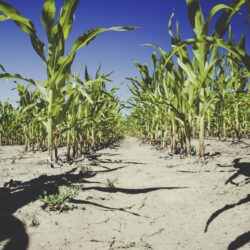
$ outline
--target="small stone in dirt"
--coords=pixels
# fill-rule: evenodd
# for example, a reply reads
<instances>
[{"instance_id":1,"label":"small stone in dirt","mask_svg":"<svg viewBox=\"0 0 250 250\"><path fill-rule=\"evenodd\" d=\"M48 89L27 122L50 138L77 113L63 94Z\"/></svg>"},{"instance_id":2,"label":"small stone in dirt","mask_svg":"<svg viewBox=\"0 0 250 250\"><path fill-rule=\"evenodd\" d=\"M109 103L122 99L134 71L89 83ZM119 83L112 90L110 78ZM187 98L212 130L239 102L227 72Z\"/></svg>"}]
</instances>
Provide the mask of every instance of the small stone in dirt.
<instances>
[{"instance_id":1,"label":"small stone in dirt","mask_svg":"<svg viewBox=\"0 0 250 250\"><path fill-rule=\"evenodd\" d=\"M110 241L109 246L112 250L112 248L113 244L114 246L115 240L117 238L113 237L111 243Z\"/></svg>"},{"instance_id":2,"label":"small stone in dirt","mask_svg":"<svg viewBox=\"0 0 250 250\"><path fill-rule=\"evenodd\" d=\"M90 242L101 242L99 240L95 239L90 239Z\"/></svg>"},{"instance_id":3,"label":"small stone in dirt","mask_svg":"<svg viewBox=\"0 0 250 250\"><path fill-rule=\"evenodd\" d=\"M208 156L212 157L217 156L222 154L219 152L211 152L213 151L209 152Z\"/></svg>"},{"instance_id":4,"label":"small stone in dirt","mask_svg":"<svg viewBox=\"0 0 250 250\"><path fill-rule=\"evenodd\" d=\"M153 249L151 245L150 244L145 242L143 245L144 249Z\"/></svg>"},{"instance_id":5,"label":"small stone in dirt","mask_svg":"<svg viewBox=\"0 0 250 250\"><path fill-rule=\"evenodd\" d=\"M165 167L169 168L173 168L175 166L171 165L168 165Z\"/></svg>"},{"instance_id":6,"label":"small stone in dirt","mask_svg":"<svg viewBox=\"0 0 250 250\"><path fill-rule=\"evenodd\" d=\"M35 215L32 219L30 226L33 227L37 227L41 224L40 223Z\"/></svg>"},{"instance_id":7,"label":"small stone in dirt","mask_svg":"<svg viewBox=\"0 0 250 250\"><path fill-rule=\"evenodd\" d=\"M131 242L126 245L119 248L123 248L126 249L131 248L136 246L136 243L135 242Z\"/></svg>"}]
</instances>

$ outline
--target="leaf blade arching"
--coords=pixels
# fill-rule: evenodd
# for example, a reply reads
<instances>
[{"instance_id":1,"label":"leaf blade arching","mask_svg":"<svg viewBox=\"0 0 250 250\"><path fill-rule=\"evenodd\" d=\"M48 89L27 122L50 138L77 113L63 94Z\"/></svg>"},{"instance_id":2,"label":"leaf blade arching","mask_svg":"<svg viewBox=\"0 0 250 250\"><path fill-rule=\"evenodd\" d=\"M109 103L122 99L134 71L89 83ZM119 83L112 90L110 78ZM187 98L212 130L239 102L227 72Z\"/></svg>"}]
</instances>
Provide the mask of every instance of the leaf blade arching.
<instances>
[{"instance_id":1,"label":"leaf blade arching","mask_svg":"<svg viewBox=\"0 0 250 250\"><path fill-rule=\"evenodd\" d=\"M206 20L204 24L203 31L203 35L208 35L209 27L212 19L215 14L219 11L223 9L228 9L232 11L233 11L235 10L231 7L227 5L223 4L217 4L219 5L215 5L211 10L207 19Z\"/></svg>"},{"instance_id":2,"label":"leaf blade arching","mask_svg":"<svg viewBox=\"0 0 250 250\"><path fill-rule=\"evenodd\" d=\"M60 77L63 72L67 72L71 66L75 57L76 52L81 48L86 46L100 34L107 31L127 31L135 29L135 27L127 26L119 26L115 27L105 28L100 28L92 29L86 32L77 38L73 45L69 54L66 58L64 58L59 62L60 66L60 67L57 73L53 78L53 81L57 81L60 80Z\"/></svg>"},{"instance_id":3,"label":"leaf blade arching","mask_svg":"<svg viewBox=\"0 0 250 250\"><path fill-rule=\"evenodd\" d=\"M77 38L74 43L71 50L70 54L74 53L81 48L86 46L100 34L107 31L127 31L135 29L135 27L127 26L116 26L118 27L102 28L98 28L92 29L86 32Z\"/></svg>"},{"instance_id":4,"label":"leaf blade arching","mask_svg":"<svg viewBox=\"0 0 250 250\"><path fill-rule=\"evenodd\" d=\"M0 79L18 79L23 80L27 82L31 83L35 85L37 83L32 79L31 79L23 77L19 74L15 74L3 73L4 74L0 74Z\"/></svg>"},{"instance_id":5,"label":"leaf blade arching","mask_svg":"<svg viewBox=\"0 0 250 250\"><path fill-rule=\"evenodd\" d=\"M218 38L212 37L204 36L198 39L198 38L187 39L181 42L171 50L166 58L165 65L171 60L172 56L179 52L180 50L189 45L191 45L197 43L207 43L216 45L225 49L231 52L236 58L241 59L248 69L250 72L250 57L245 51L241 49L237 46Z\"/></svg>"},{"instance_id":6,"label":"leaf blade arching","mask_svg":"<svg viewBox=\"0 0 250 250\"><path fill-rule=\"evenodd\" d=\"M0 15L0 21L6 21L10 19L10 18L4 15Z\"/></svg>"},{"instance_id":7,"label":"leaf blade arching","mask_svg":"<svg viewBox=\"0 0 250 250\"><path fill-rule=\"evenodd\" d=\"M45 63L46 60L44 52L44 43L38 38L36 30L34 24L28 19L22 16L14 7L9 4L6 3L1 0L0 1L0 10L4 15L9 17L9 19L13 20L19 28L30 36L31 42L34 49L37 53L42 59Z\"/></svg>"},{"instance_id":8,"label":"leaf blade arching","mask_svg":"<svg viewBox=\"0 0 250 250\"><path fill-rule=\"evenodd\" d=\"M242 6L246 3L246 0L234 0L232 4L228 7L231 7L225 11L220 17L216 23L215 27L215 31L213 35L214 36L221 38L225 35L226 32L230 22L232 16L233 16L235 12L239 11Z\"/></svg>"}]
</instances>

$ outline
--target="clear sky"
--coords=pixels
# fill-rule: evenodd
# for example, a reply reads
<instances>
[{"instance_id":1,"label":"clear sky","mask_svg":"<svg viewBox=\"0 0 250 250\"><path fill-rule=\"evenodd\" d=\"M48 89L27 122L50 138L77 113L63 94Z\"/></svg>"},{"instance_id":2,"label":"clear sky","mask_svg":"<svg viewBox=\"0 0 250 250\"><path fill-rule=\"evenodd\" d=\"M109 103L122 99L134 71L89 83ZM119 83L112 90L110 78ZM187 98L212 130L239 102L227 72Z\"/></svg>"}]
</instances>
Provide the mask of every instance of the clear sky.
<instances>
[{"instance_id":1,"label":"clear sky","mask_svg":"<svg viewBox=\"0 0 250 250\"><path fill-rule=\"evenodd\" d=\"M81 34L90 28L116 26L125 25L141 27L136 30L127 32L109 32L102 34L98 37L86 47L80 50L73 65L73 72L76 72L81 66L86 64L93 75L97 66L101 63L103 72L107 73L114 71L112 77L113 81L110 85L113 87L125 81L125 83L119 91L119 95L122 99L126 99L130 95L127 86L128 82L124 79L129 76L137 76L137 71L133 62L136 60L142 63L150 64L150 58L153 48L144 46L140 46L144 43L154 43L163 47L166 51L170 51L170 41L167 27L169 18L173 10L175 11L175 20L179 20L180 32L183 39L189 38L193 36L188 19L185 0L80 0L75 16L75 20L71 34L66 47L69 50L74 40ZM0 22L0 62L6 69L9 73L18 73L26 77L38 80L42 80L46 78L45 69L43 64L31 46L28 36L24 33L11 21ZM46 37L40 19L41 10L44 0L5 0L18 9L21 14L33 21L42 40L46 41ZM0 100L17 100L17 94L11 90L16 85L8 80L0 80ZM244 29L244 19L246 15L246 10L244 7L239 14L235 15L232 20L232 24L236 39L240 39L239 38ZM200 0L205 17L213 5L220 3L230 4L231 0ZM58 11L62 5L63 0L56 0ZM247 39L247 49L250 53L249 39ZM248 26L247 31L247 38L249 38L250 31Z\"/></svg>"}]
</instances>

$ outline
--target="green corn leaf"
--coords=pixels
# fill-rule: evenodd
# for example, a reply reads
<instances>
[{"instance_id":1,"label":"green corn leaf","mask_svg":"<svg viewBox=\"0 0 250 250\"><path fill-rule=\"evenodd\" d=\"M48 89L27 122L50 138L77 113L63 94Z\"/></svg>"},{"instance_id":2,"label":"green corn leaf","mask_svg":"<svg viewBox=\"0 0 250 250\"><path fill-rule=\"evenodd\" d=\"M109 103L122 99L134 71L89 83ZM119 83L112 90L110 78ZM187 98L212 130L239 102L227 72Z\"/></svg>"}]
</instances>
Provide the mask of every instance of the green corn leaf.
<instances>
[{"instance_id":1,"label":"green corn leaf","mask_svg":"<svg viewBox=\"0 0 250 250\"><path fill-rule=\"evenodd\" d=\"M248 13L249 16L250 13L250 1L249 0L245 0Z\"/></svg>"},{"instance_id":2,"label":"green corn leaf","mask_svg":"<svg viewBox=\"0 0 250 250\"><path fill-rule=\"evenodd\" d=\"M249 72L245 74L240 78L244 79L242 78L246 78L250 77L250 72Z\"/></svg>"},{"instance_id":3,"label":"green corn leaf","mask_svg":"<svg viewBox=\"0 0 250 250\"><path fill-rule=\"evenodd\" d=\"M80 89L78 90L81 95L87 99L89 103L93 104L93 102L90 96L91 95L87 95L89 94L82 88L78 88Z\"/></svg>"},{"instance_id":4,"label":"green corn leaf","mask_svg":"<svg viewBox=\"0 0 250 250\"><path fill-rule=\"evenodd\" d=\"M72 26L74 18L74 14L76 9L79 2L79 0L65 0L64 4L60 11L59 22L62 28L65 40L67 39L70 33Z\"/></svg>"},{"instance_id":5,"label":"green corn leaf","mask_svg":"<svg viewBox=\"0 0 250 250\"><path fill-rule=\"evenodd\" d=\"M4 74L0 74L0 79L18 79L26 81L35 85L37 83L32 79L30 79L22 77L20 74L16 74L2 73Z\"/></svg>"},{"instance_id":6,"label":"green corn leaf","mask_svg":"<svg viewBox=\"0 0 250 250\"><path fill-rule=\"evenodd\" d=\"M233 8L224 4L219 4L215 6L214 6L211 10L208 17L205 22L204 27L203 25L203 30L202 34L204 35L208 35L209 27L212 19L215 14L219 11L223 9L227 9L232 11L233 14L235 12Z\"/></svg>"},{"instance_id":7,"label":"green corn leaf","mask_svg":"<svg viewBox=\"0 0 250 250\"><path fill-rule=\"evenodd\" d=\"M242 34L241 38L238 45L240 49L245 50L246 46L246 35L244 34Z\"/></svg>"},{"instance_id":8,"label":"green corn leaf","mask_svg":"<svg viewBox=\"0 0 250 250\"><path fill-rule=\"evenodd\" d=\"M124 83L124 82L120 84L116 87L112 88L108 94L111 96L113 96L121 87Z\"/></svg>"},{"instance_id":9,"label":"green corn leaf","mask_svg":"<svg viewBox=\"0 0 250 250\"><path fill-rule=\"evenodd\" d=\"M5 16L9 16L23 31L31 35L34 30L34 26L32 22L28 19L20 15L20 13L13 7L9 4L5 3L7 2L0 1L0 10Z\"/></svg>"},{"instance_id":10,"label":"green corn leaf","mask_svg":"<svg viewBox=\"0 0 250 250\"><path fill-rule=\"evenodd\" d=\"M41 17L42 23L45 29L47 36L50 42L52 34L52 30L54 25L56 11L55 0L45 0L42 11L42 13Z\"/></svg>"},{"instance_id":11,"label":"green corn leaf","mask_svg":"<svg viewBox=\"0 0 250 250\"><path fill-rule=\"evenodd\" d=\"M0 69L4 72L6 72L5 68L0 64Z\"/></svg>"},{"instance_id":12,"label":"green corn leaf","mask_svg":"<svg viewBox=\"0 0 250 250\"><path fill-rule=\"evenodd\" d=\"M71 65L72 64L75 57L76 52L81 48L87 46L91 40L92 41L95 38L100 34L107 31L126 31L135 29L135 27L128 27L124 26L124 27L119 26L119 27L104 28L100 28L92 29L88 31L79 37L74 43L72 47L71 51L67 57L62 59L59 61L60 67L60 68L57 72L57 74L53 77L53 81L59 81L61 76L70 69Z\"/></svg>"},{"instance_id":13,"label":"green corn leaf","mask_svg":"<svg viewBox=\"0 0 250 250\"><path fill-rule=\"evenodd\" d=\"M73 45L69 56L76 53L76 51L83 47L88 45L88 44L100 34L107 31L127 31L135 29L135 27L127 27L117 26L119 27L104 28L100 28L92 29L88 31L79 37L77 39L74 43Z\"/></svg>"},{"instance_id":14,"label":"green corn leaf","mask_svg":"<svg viewBox=\"0 0 250 250\"><path fill-rule=\"evenodd\" d=\"M229 25L229 42L233 44L235 43L235 39L233 34L232 27L233 26Z\"/></svg>"},{"instance_id":15,"label":"green corn leaf","mask_svg":"<svg viewBox=\"0 0 250 250\"><path fill-rule=\"evenodd\" d=\"M172 29L172 20L174 16L174 12L173 12L170 17L168 23L168 32L171 38L174 38L174 35Z\"/></svg>"},{"instance_id":16,"label":"green corn leaf","mask_svg":"<svg viewBox=\"0 0 250 250\"><path fill-rule=\"evenodd\" d=\"M199 0L186 0L187 5L188 9L188 14L190 23L196 36L198 36L199 37L202 33L202 29L204 25L204 19L200 5Z\"/></svg>"},{"instance_id":17,"label":"green corn leaf","mask_svg":"<svg viewBox=\"0 0 250 250\"><path fill-rule=\"evenodd\" d=\"M0 21L5 21L10 19L10 18L4 15L0 15Z\"/></svg>"},{"instance_id":18,"label":"green corn leaf","mask_svg":"<svg viewBox=\"0 0 250 250\"><path fill-rule=\"evenodd\" d=\"M180 64L186 73L194 80L197 77L195 76L193 68L189 60L189 58L187 50L186 51L185 46L183 46L182 49L182 51L178 51L179 55L182 59L183 60L178 60L179 64L179 66ZM160 53L164 59L165 61L166 59L164 66L165 67L169 70L167 71L172 71L174 65L172 61L170 60L169 59L168 55L160 46L153 44L145 44L143 45L155 47ZM181 62L183 61L184 63Z\"/></svg>"},{"instance_id":19,"label":"green corn leaf","mask_svg":"<svg viewBox=\"0 0 250 250\"><path fill-rule=\"evenodd\" d=\"M168 56L166 52L159 46L154 44L148 43L142 45L146 46L150 46L156 48L160 53L163 59L167 58ZM169 70L167 71L171 71L173 67L173 62L171 61L169 61L163 66Z\"/></svg>"},{"instance_id":20,"label":"green corn leaf","mask_svg":"<svg viewBox=\"0 0 250 250\"><path fill-rule=\"evenodd\" d=\"M97 83L99 84L104 82L108 80L109 79L103 78L97 78L99 79L89 80L85 82L84 81L84 85L89 86L94 84Z\"/></svg>"},{"instance_id":21,"label":"green corn leaf","mask_svg":"<svg viewBox=\"0 0 250 250\"><path fill-rule=\"evenodd\" d=\"M207 43L209 44L218 46L223 48L231 52L234 56L240 60L242 60L250 72L250 57L245 51L241 49L237 46L228 42L224 41L224 40L213 37L210 37L204 36L200 38L194 38L185 40L181 42L179 42L178 46L176 46L173 48L165 59L166 59L164 63L166 65L171 59L174 55L187 46L192 44L199 43Z\"/></svg>"},{"instance_id":22,"label":"green corn leaf","mask_svg":"<svg viewBox=\"0 0 250 250\"><path fill-rule=\"evenodd\" d=\"M82 65L80 68L74 76L73 75L74 83L73 84L77 82L79 80L79 76L82 70ZM81 82L80 80L79 82ZM82 83L81 85L83 85Z\"/></svg>"},{"instance_id":23,"label":"green corn leaf","mask_svg":"<svg viewBox=\"0 0 250 250\"><path fill-rule=\"evenodd\" d=\"M0 10L5 16L9 16L11 20L13 20L19 28L25 32L25 33L29 34L31 41L33 47L37 53L42 59L44 61L46 61L44 53L44 43L37 37L36 30L33 23L28 19L24 17L13 7L11 5L4 2L0 0Z\"/></svg>"},{"instance_id":24,"label":"green corn leaf","mask_svg":"<svg viewBox=\"0 0 250 250\"><path fill-rule=\"evenodd\" d=\"M37 85L37 87L39 91L43 96L46 101L49 102L49 97L47 89L43 86L39 85Z\"/></svg>"},{"instance_id":25,"label":"green corn leaf","mask_svg":"<svg viewBox=\"0 0 250 250\"><path fill-rule=\"evenodd\" d=\"M214 101L217 97L219 93L220 92L213 92L209 98L206 98L205 102L204 100L204 105L202 105L202 109L200 111L200 115L203 116L207 111L210 106Z\"/></svg>"},{"instance_id":26,"label":"green corn leaf","mask_svg":"<svg viewBox=\"0 0 250 250\"><path fill-rule=\"evenodd\" d=\"M226 32L229 25L232 17L236 12L240 10L240 9L246 2L246 0L234 0L233 2L228 9L225 10L216 23L215 30L214 34L212 35L221 38L223 37Z\"/></svg>"},{"instance_id":27,"label":"green corn leaf","mask_svg":"<svg viewBox=\"0 0 250 250\"><path fill-rule=\"evenodd\" d=\"M96 72L95 78L99 78L100 77L101 65L102 64L100 64L97 69Z\"/></svg>"},{"instance_id":28,"label":"green corn leaf","mask_svg":"<svg viewBox=\"0 0 250 250\"><path fill-rule=\"evenodd\" d=\"M205 82L206 78L207 80L209 76L212 71L213 70L216 63L218 59L217 58L215 59L210 61L208 65L208 62L205 66L203 74L201 77L201 82ZM213 77L213 74L212 75Z\"/></svg>"},{"instance_id":29,"label":"green corn leaf","mask_svg":"<svg viewBox=\"0 0 250 250\"><path fill-rule=\"evenodd\" d=\"M156 68L158 57L157 59L157 54L154 52L153 51L151 58L153 67Z\"/></svg>"},{"instance_id":30,"label":"green corn leaf","mask_svg":"<svg viewBox=\"0 0 250 250\"><path fill-rule=\"evenodd\" d=\"M47 68L48 68L51 77L54 73L58 68L58 62L60 58L64 55L64 46L65 42L63 33L62 28L59 22L57 22L57 24L53 27L51 31L52 33L50 37L49 47L48 56Z\"/></svg>"},{"instance_id":31,"label":"green corn leaf","mask_svg":"<svg viewBox=\"0 0 250 250\"><path fill-rule=\"evenodd\" d=\"M88 72L87 65L85 65L85 80L88 81L91 79L89 73Z\"/></svg>"}]
</instances>

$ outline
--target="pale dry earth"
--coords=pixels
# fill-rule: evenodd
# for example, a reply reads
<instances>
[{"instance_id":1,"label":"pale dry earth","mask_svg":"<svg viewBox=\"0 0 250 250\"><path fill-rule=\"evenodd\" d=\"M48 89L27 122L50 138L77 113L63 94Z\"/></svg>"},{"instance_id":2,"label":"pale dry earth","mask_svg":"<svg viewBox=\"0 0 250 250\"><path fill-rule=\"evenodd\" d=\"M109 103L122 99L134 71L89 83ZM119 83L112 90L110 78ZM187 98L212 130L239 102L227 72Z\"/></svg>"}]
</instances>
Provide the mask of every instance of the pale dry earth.
<instances>
[{"instance_id":1,"label":"pale dry earth","mask_svg":"<svg viewBox=\"0 0 250 250\"><path fill-rule=\"evenodd\" d=\"M249 140L245 143L233 144L229 141L225 142L220 142L216 140L208 140L206 149L211 155L201 162L197 156L187 157L169 154L168 150L160 151L149 145L143 144L135 138L126 137L118 145L99 151L96 159L79 161L70 165L64 164L53 169L46 167L46 152L23 153L23 146L0 146L0 249L63 250L74 250L83 249L88 250L143 249L166 250L182 249L195 250L250 249L250 192L249 165L250 159ZM77 207L68 212L48 211L41 208L42 203L38 198L46 189L48 193L58 192L54 182L78 186L79 194L68 205ZM116 180L114 189L107 187L107 180ZM90 165L97 165L91 167L91 171L80 172L80 167L84 168ZM238 162L239 169L234 168L232 162L237 158L242 158ZM229 182L225 184L230 177L236 185ZM67 176L63 173L72 170ZM211 221L208 220L213 214L218 216L213 216ZM209 227L205 233L207 222Z\"/></svg>"}]
</instances>

